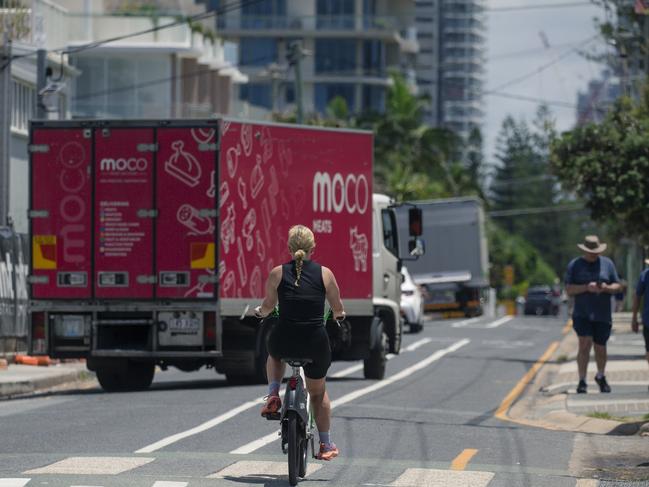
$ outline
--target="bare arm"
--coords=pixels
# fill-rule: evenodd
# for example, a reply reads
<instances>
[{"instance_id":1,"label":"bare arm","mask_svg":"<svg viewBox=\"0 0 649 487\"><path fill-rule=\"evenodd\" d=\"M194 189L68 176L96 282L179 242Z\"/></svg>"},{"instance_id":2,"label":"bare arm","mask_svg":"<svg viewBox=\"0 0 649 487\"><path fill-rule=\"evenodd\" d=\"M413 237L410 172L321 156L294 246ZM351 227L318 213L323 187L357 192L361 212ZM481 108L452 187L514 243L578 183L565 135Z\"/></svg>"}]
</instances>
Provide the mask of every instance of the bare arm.
<instances>
[{"instance_id":1,"label":"bare arm","mask_svg":"<svg viewBox=\"0 0 649 487\"><path fill-rule=\"evenodd\" d=\"M604 292L611 294L615 294L619 293L622 289L622 285L618 282L614 282L616 283L606 284L602 284L601 291Z\"/></svg>"},{"instance_id":2,"label":"bare arm","mask_svg":"<svg viewBox=\"0 0 649 487\"><path fill-rule=\"evenodd\" d=\"M331 270L325 267L322 267L322 274L325 287L327 300L331 308L335 318L340 318L345 316L344 307L340 297L340 291L334 275Z\"/></svg>"},{"instance_id":3,"label":"bare arm","mask_svg":"<svg viewBox=\"0 0 649 487\"><path fill-rule=\"evenodd\" d=\"M589 285L587 284L568 284L566 287L566 291L569 296L573 296L584 293L589 292Z\"/></svg>"},{"instance_id":4,"label":"bare arm","mask_svg":"<svg viewBox=\"0 0 649 487\"><path fill-rule=\"evenodd\" d=\"M276 266L271 272L266 283L266 294L261 306L256 309L256 314L263 316L266 316L271 313L277 304L278 298L277 288L281 280L282 272L282 266Z\"/></svg>"}]
</instances>

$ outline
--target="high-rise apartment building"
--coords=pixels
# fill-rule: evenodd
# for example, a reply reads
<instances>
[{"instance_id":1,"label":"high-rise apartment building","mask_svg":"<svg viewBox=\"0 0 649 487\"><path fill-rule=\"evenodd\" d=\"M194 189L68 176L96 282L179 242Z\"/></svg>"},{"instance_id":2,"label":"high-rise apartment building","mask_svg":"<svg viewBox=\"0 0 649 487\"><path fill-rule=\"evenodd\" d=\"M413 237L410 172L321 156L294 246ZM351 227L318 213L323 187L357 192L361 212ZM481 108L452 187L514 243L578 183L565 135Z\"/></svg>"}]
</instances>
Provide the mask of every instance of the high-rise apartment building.
<instances>
[{"instance_id":1,"label":"high-rise apartment building","mask_svg":"<svg viewBox=\"0 0 649 487\"><path fill-rule=\"evenodd\" d=\"M428 95L431 102L424 119L431 125L446 127L466 138L473 128L480 128L484 115L482 94L485 68L486 20L484 0L416 0L415 24L420 48L417 58L417 84L420 94Z\"/></svg>"},{"instance_id":2,"label":"high-rise apartment building","mask_svg":"<svg viewBox=\"0 0 649 487\"><path fill-rule=\"evenodd\" d=\"M266 0L226 12L218 21L218 34L239 44L239 69L249 77L249 84L240 86L240 97L248 102L277 111L284 111L295 107L294 73L288 69L286 57L291 42L299 39L307 53L302 62L304 112L324 112L329 102L337 96L343 97L351 111L356 113L368 110L383 112L392 69L402 72L415 89L414 57L418 48L413 22L415 1L402 0ZM211 8L217 8L225 2L217 0L202 0Z\"/></svg>"}]
</instances>

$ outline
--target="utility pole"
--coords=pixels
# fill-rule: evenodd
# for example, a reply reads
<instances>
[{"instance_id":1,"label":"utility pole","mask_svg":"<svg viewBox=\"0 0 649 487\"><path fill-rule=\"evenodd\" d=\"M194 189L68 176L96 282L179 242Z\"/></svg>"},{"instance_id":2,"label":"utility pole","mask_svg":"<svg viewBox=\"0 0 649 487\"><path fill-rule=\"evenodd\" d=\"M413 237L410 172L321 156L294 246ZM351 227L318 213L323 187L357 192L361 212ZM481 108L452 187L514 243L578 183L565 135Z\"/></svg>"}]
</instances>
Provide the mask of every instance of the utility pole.
<instances>
[{"instance_id":1,"label":"utility pole","mask_svg":"<svg viewBox=\"0 0 649 487\"><path fill-rule=\"evenodd\" d=\"M12 91L11 80L11 66L12 52L11 43L6 22L2 38L2 46L0 46L0 226L7 226L8 222L9 200L9 182L10 154Z\"/></svg>"},{"instance_id":2,"label":"utility pole","mask_svg":"<svg viewBox=\"0 0 649 487\"><path fill-rule=\"evenodd\" d=\"M295 77L295 94L297 110L296 117L297 124L303 123L304 119L303 96L303 87L301 67L301 60L305 57L305 53L303 49L300 41L295 41L290 43L288 51L287 58L289 65L293 67L295 71L294 75Z\"/></svg>"},{"instance_id":3,"label":"utility pole","mask_svg":"<svg viewBox=\"0 0 649 487\"><path fill-rule=\"evenodd\" d=\"M47 51L44 49L37 49L37 74L36 97L36 104L35 115L36 119L41 120L47 118L47 111L43 101L42 93L47 84L47 77L46 73L47 65Z\"/></svg>"}]
</instances>

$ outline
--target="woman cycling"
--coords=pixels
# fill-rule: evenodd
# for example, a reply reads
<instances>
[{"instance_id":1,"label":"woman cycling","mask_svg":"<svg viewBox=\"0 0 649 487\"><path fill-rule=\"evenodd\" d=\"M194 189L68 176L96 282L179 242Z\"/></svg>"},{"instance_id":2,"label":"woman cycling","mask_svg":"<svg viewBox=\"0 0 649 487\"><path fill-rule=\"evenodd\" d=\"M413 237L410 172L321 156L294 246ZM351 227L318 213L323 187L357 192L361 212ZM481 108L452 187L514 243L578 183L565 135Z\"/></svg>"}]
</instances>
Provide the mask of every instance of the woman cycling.
<instances>
[{"instance_id":1,"label":"woman cycling","mask_svg":"<svg viewBox=\"0 0 649 487\"><path fill-rule=\"evenodd\" d=\"M336 319L341 321L345 316L337 282L331 270L314 262L311 258L315 245L314 233L307 227L297 224L288 231L288 249L293 259L287 263L276 267L271 271L266 284L266 295L261 305L254 310L257 317L265 317L279 304L280 314L278 322L270 332L268 343L267 373L269 384L269 396L261 412L262 416L276 415L281 408L279 393L280 384L285 372L285 364L281 361L282 357L310 358L312 362L304 366L307 389L310 395L316 424L319 432L320 448L317 459L331 460L340 454L330 435L330 400L326 391L325 378L331 362L331 353L328 336L324 324L324 302L326 298Z\"/></svg>"}]
</instances>

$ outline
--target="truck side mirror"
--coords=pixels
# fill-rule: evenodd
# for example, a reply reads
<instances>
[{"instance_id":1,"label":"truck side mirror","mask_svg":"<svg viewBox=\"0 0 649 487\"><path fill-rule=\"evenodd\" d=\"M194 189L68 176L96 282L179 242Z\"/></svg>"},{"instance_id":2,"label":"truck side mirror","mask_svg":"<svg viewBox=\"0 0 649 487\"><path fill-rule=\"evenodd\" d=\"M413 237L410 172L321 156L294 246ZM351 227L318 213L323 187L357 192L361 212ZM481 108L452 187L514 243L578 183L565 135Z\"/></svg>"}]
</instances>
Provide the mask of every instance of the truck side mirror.
<instances>
[{"instance_id":1,"label":"truck side mirror","mask_svg":"<svg viewBox=\"0 0 649 487\"><path fill-rule=\"evenodd\" d=\"M410 256L415 257L419 257L425 255L425 244L424 239L416 238L409 241L409 252Z\"/></svg>"},{"instance_id":2,"label":"truck side mirror","mask_svg":"<svg viewBox=\"0 0 649 487\"><path fill-rule=\"evenodd\" d=\"M423 231L423 224L422 209L415 207L409 209L408 216L409 214L409 235L412 237L418 237L422 235Z\"/></svg>"}]
</instances>

